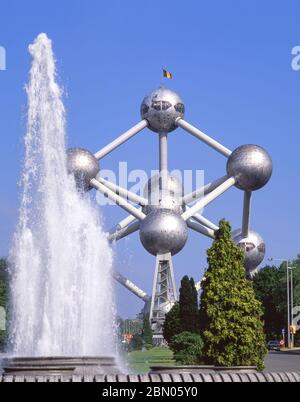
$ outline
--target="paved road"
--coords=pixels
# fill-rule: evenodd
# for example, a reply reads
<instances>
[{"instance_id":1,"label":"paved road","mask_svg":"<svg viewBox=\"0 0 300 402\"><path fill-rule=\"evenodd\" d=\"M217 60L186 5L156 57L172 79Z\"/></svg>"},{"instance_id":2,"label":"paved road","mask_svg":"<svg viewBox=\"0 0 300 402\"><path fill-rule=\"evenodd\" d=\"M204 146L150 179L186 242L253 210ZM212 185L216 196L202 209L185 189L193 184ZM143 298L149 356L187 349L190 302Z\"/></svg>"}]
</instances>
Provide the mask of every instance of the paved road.
<instances>
[{"instance_id":1,"label":"paved road","mask_svg":"<svg viewBox=\"0 0 300 402\"><path fill-rule=\"evenodd\" d=\"M269 352L265 360L265 371L271 372L290 371L295 371L300 372L300 354L293 354L295 355L286 354L279 352Z\"/></svg>"}]
</instances>

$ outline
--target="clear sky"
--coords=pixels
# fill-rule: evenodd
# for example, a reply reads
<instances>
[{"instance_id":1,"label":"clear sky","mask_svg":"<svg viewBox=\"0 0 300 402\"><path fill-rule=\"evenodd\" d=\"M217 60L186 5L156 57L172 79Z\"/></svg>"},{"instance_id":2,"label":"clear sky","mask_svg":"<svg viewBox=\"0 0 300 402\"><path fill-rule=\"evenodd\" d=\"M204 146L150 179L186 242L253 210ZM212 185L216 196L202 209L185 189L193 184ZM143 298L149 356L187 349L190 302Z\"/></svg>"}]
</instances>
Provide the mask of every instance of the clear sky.
<instances>
[{"instance_id":1,"label":"clear sky","mask_svg":"<svg viewBox=\"0 0 300 402\"><path fill-rule=\"evenodd\" d=\"M7 50L7 70L0 73L0 255L7 255L10 240L17 217L18 205L18 185L23 149L22 138L25 132L26 114L26 97L24 89L30 66L30 59L27 47L40 32L46 32L53 41L60 81L64 88L68 122L68 142L70 146L83 146L94 152L139 121L139 106L144 95L159 85L161 80L161 65L167 66L175 78L167 84L182 95L186 106L186 119L231 149L245 143L257 143L266 148L272 156L274 164L273 177L266 187L254 194L251 226L264 237L267 247L267 257L292 258L300 252L299 217L300 185L299 129L300 73L291 68L292 48L300 44L300 1L234 0L204 1L200 0L174 1L111 0L35 1L2 0L0 7L0 45ZM225 158L211 150L191 136L178 129L170 135L170 169L204 169L206 182L225 174ZM119 242L115 249L115 267L150 293L155 260L140 245L138 235L134 234L130 239ZM148 171L157 168L157 135L147 130L101 161L102 168L117 169L119 161L128 161L129 169L144 169ZM177 281L187 273L200 280L206 264L205 250L210 244L209 240L191 232L186 247L174 260ZM243 193L236 189L232 189L205 210L205 216L216 222L223 216L230 220L234 228L240 227ZM133 316L143 305L135 297L117 285L119 311L122 316ZM115 206L102 207L105 225L108 229L126 215Z\"/></svg>"}]
</instances>

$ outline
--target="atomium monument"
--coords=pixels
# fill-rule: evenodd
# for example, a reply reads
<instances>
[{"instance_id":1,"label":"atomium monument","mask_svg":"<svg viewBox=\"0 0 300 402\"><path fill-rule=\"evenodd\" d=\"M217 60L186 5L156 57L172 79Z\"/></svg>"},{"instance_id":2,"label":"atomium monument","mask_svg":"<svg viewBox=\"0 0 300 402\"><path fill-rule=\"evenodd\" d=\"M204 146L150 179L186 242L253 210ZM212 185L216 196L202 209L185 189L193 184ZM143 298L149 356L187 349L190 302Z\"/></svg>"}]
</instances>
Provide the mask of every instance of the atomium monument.
<instances>
[{"instance_id":1,"label":"atomium monument","mask_svg":"<svg viewBox=\"0 0 300 402\"><path fill-rule=\"evenodd\" d=\"M140 241L148 252L156 257L156 263L151 297L129 280L118 273L114 274L115 279L126 287L145 302L145 312L149 313L151 325L154 333L154 341L158 344L163 342L162 329L165 315L177 300L177 295L172 262L172 256L180 252L185 245L188 237L188 228L213 239L218 226L203 216L200 211L233 186L244 191L244 199L242 227L233 232L233 239L245 252L245 267L248 275L252 276L265 256L265 244L261 236L249 228L250 206L252 192L262 188L270 179L272 172L272 161L267 152L258 145L242 145L232 151L184 120L185 106L178 94L162 86L143 99L141 106L141 121L109 144L94 154L82 148L73 148L68 151L68 171L74 175L79 190L86 191L95 188L130 214L115 226L108 237L111 242L119 240L139 230ZM159 146L159 175L150 178L142 196L137 195L100 177L99 161L145 128L158 134ZM189 133L215 150L227 159L226 175L188 194L184 194L182 184L168 172L168 135L179 127Z\"/></svg>"}]
</instances>

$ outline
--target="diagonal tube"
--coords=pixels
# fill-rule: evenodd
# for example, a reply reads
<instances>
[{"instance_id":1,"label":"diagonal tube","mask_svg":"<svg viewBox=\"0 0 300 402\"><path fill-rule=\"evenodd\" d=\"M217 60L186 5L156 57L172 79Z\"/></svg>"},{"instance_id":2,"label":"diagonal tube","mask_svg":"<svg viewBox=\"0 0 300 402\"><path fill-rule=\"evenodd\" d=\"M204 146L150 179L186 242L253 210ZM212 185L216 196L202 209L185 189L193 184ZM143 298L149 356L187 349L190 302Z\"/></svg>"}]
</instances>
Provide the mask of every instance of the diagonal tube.
<instances>
[{"instance_id":1,"label":"diagonal tube","mask_svg":"<svg viewBox=\"0 0 300 402\"><path fill-rule=\"evenodd\" d=\"M191 229L195 231L213 239L215 238L214 231L196 222L194 222L190 219L188 220L187 221L187 226Z\"/></svg>"},{"instance_id":2,"label":"diagonal tube","mask_svg":"<svg viewBox=\"0 0 300 402\"><path fill-rule=\"evenodd\" d=\"M124 228L120 229L116 229L115 232L109 234L108 239L109 242L117 241L139 230L140 225L140 221L138 220L136 220L136 221Z\"/></svg>"},{"instance_id":3,"label":"diagonal tube","mask_svg":"<svg viewBox=\"0 0 300 402\"><path fill-rule=\"evenodd\" d=\"M147 302L150 300L150 296L131 281L122 275L118 272L114 271L113 274L114 279L118 281L119 283L125 287L134 294L145 302Z\"/></svg>"},{"instance_id":4,"label":"diagonal tube","mask_svg":"<svg viewBox=\"0 0 300 402\"><path fill-rule=\"evenodd\" d=\"M187 122L181 118L180 118L176 120L177 127L178 126L182 128L212 148L226 157L228 157L231 155L232 151L227 148L201 131Z\"/></svg>"},{"instance_id":5,"label":"diagonal tube","mask_svg":"<svg viewBox=\"0 0 300 402\"><path fill-rule=\"evenodd\" d=\"M131 192L130 191L110 182L100 177L99 173L96 178L100 183L104 185L111 190L122 197L141 206L145 206L148 205L148 200L145 198Z\"/></svg>"},{"instance_id":6,"label":"diagonal tube","mask_svg":"<svg viewBox=\"0 0 300 402\"><path fill-rule=\"evenodd\" d=\"M148 124L147 120L143 120L131 128L121 135L116 139L94 154L95 157L99 160L101 159L134 136L148 126Z\"/></svg>"},{"instance_id":7,"label":"diagonal tube","mask_svg":"<svg viewBox=\"0 0 300 402\"><path fill-rule=\"evenodd\" d=\"M137 218L132 215L128 215L127 217L122 220L116 225L111 229L109 233L112 234L118 230L124 229L125 228L135 221L136 219Z\"/></svg>"},{"instance_id":8,"label":"diagonal tube","mask_svg":"<svg viewBox=\"0 0 300 402\"><path fill-rule=\"evenodd\" d=\"M209 220L198 213L198 214L193 215L192 218L193 219L198 222L202 225L214 231L218 230L219 228L219 227Z\"/></svg>"},{"instance_id":9,"label":"diagonal tube","mask_svg":"<svg viewBox=\"0 0 300 402\"><path fill-rule=\"evenodd\" d=\"M221 184L225 182L228 178L228 174L217 179L216 180L201 187L192 192L185 195L184 195L183 199L183 203L185 204L189 204L193 201L195 201L199 198L208 194L216 188Z\"/></svg>"},{"instance_id":10,"label":"diagonal tube","mask_svg":"<svg viewBox=\"0 0 300 402\"><path fill-rule=\"evenodd\" d=\"M206 196L193 205L192 207L188 209L181 215L184 220L186 221L210 203L217 198L227 190L234 185L236 181L234 177L230 177L222 184Z\"/></svg>"},{"instance_id":11,"label":"diagonal tube","mask_svg":"<svg viewBox=\"0 0 300 402\"><path fill-rule=\"evenodd\" d=\"M118 205L136 218L140 220L142 220L147 216L139 209L138 209L131 204L123 198L115 193L111 190L102 184L97 180L93 178L90 182L90 185L100 191L103 195L107 197Z\"/></svg>"}]
</instances>

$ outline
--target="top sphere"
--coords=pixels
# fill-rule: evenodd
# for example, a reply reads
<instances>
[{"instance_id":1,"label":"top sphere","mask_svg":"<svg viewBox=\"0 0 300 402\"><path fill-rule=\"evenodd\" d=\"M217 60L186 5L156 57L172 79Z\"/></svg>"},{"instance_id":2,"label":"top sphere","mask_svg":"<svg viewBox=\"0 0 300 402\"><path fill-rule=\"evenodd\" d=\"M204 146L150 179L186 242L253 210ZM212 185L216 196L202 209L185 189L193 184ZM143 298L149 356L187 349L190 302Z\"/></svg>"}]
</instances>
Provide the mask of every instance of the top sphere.
<instances>
[{"instance_id":1,"label":"top sphere","mask_svg":"<svg viewBox=\"0 0 300 402\"><path fill-rule=\"evenodd\" d=\"M67 152L67 168L68 172L74 176L77 188L84 191L88 191L92 188L90 185L90 181L95 178L99 171L100 170L98 161L95 157L90 151L80 148L70 148Z\"/></svg>"},{"instance_id":2,"label":"top sphere","mask_svg":"<svg viewBox=\"0 0 300 402\"><path fill-rule=\"evenodd\" d=\"M148 121L149 127L152 131L160 133L163 132L167 133L172 131L177 128L176 121L179 118L183 118L184 116L185 108L183 102L180 97L177 93L165 87L161 86L161 87L152 92L150 95L146 96L142 102L141 107L141 115L142 119L146 119Z\"/></svg>"},{"instance_id":3,"label":"top sphere","mask_svg":"<svg viewBox=\"0 0 300 402\"><path fill-rule=\"evenodd\" d=\"M243 145L234 150L228 159L227 164L227 174L236 178L236 187L242 190L251 191L257 190L263 187L269 180L272 174L272 161L268 153L260 146L251 144L247 145Z\"/></svg>"}]
</instances>

